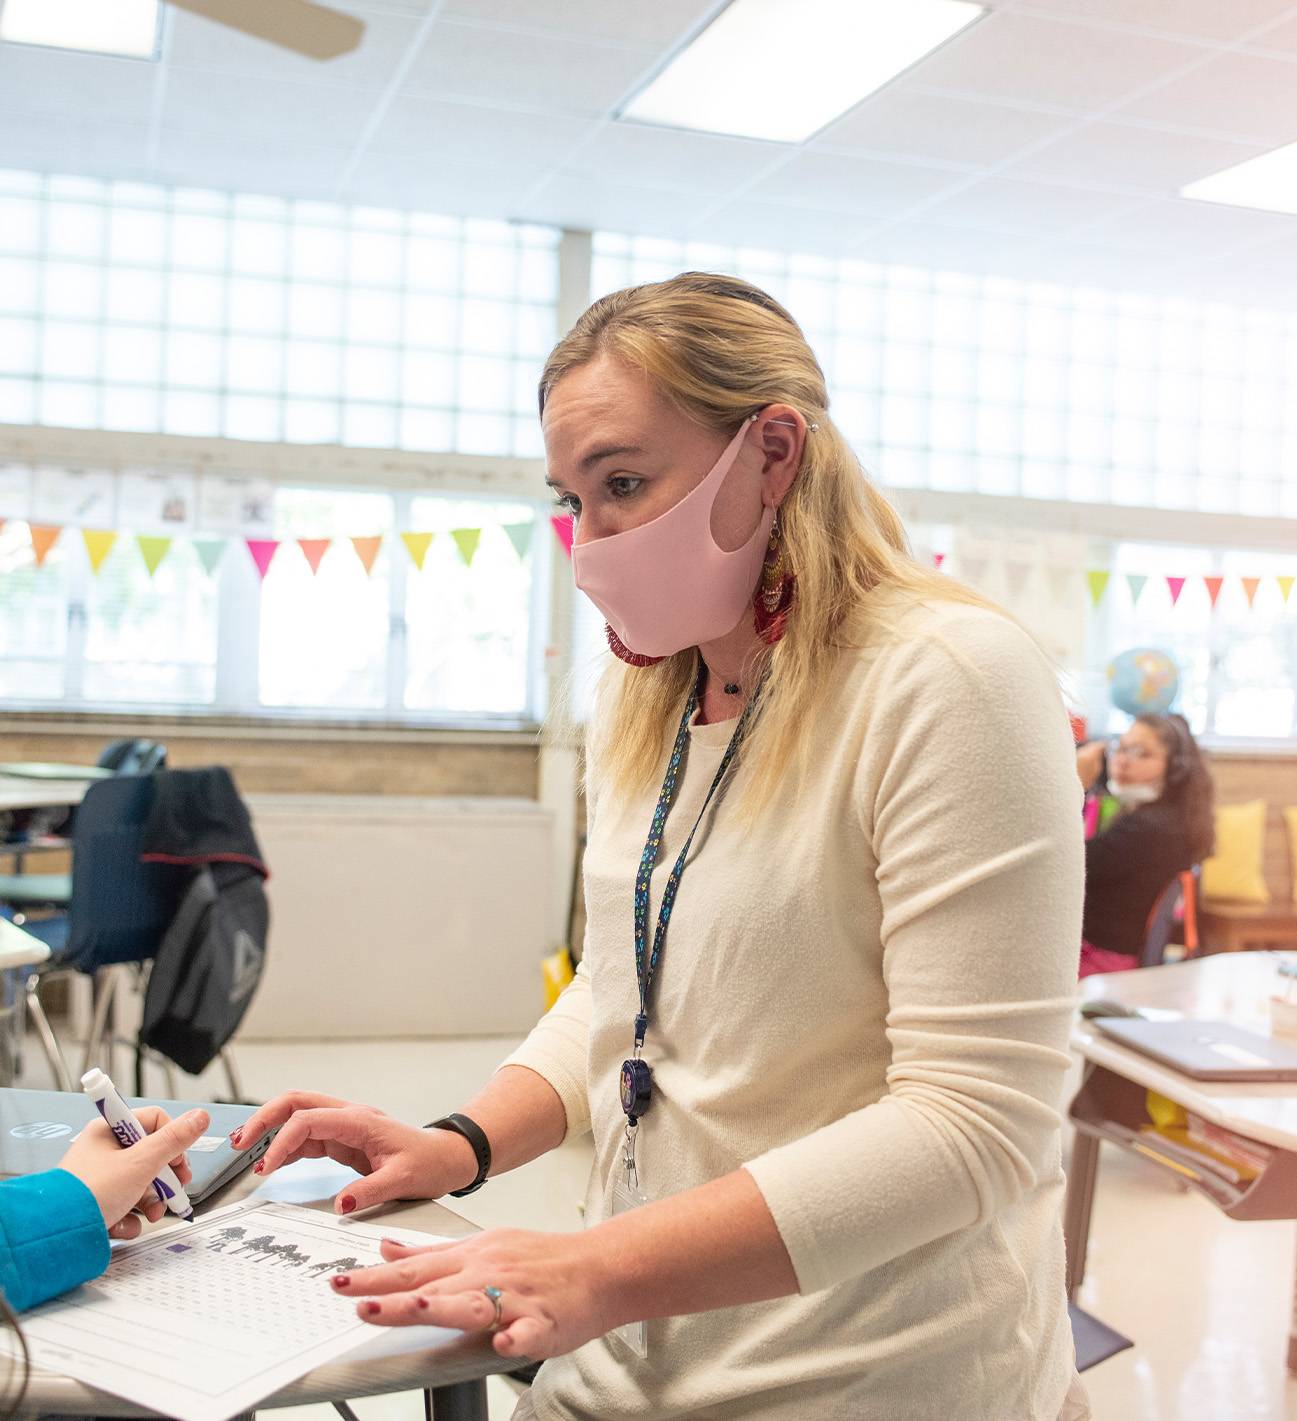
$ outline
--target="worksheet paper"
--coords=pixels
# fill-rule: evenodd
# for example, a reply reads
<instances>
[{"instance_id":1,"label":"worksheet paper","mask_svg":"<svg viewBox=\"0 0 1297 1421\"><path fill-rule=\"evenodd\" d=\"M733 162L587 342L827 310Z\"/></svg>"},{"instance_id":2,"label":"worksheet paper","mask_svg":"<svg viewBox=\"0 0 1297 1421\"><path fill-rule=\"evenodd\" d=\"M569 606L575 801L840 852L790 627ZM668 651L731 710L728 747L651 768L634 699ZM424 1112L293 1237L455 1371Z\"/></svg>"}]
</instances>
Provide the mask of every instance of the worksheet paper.
<instances>
[{"instance_id":1,"label":"worksheet paper","mask_svg":"<svg viewBox=\"0 0 1297 1421\"><path fill-rule=\"evenodd\" d=\"M104 1276L23 1316L22 1325L34 1366L71 1377L181 1421L221 1421L245 1411L318 1366L366 1350L377 1330L357 1318L354 1302L329 1287L330 1275L382 1262L378 1244L384 1236L425 1244L446 1241L434 1236L358 1223L297 1205L251 1200L206 1214L201 1220L118 1247ZM434 1328L417 1328L428 1348L453 1334Z\"/></svg>"}]
</instances>

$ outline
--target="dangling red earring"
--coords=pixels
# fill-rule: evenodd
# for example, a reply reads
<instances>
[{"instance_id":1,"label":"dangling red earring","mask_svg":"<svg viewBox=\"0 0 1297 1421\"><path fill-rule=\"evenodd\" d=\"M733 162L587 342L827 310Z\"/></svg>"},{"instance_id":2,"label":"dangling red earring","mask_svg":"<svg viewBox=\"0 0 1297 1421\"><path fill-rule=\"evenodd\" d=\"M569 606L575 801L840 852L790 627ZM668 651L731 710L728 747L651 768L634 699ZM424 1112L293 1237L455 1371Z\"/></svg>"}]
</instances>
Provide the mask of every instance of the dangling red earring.
<instances>
[{"instance_id":1,"label":"dangling red earring","mask_svg":"<svg viewBox=\"0 0 1297 1421\"><path fill-rule=\"evenodd\" d=\"M638 667L644 667L656 664L666 658L655 656L650 656L632 651L625 645L610 624L606 624L606 633L608 644L612 652L622 661L627 664Z\"/></svg>"},{"instance_id":2,"label":"dangling red earring","mask_svg":"<svg viewBox=\"0 0 1297 1421\"><path fill-rule=\"evenodd\" d=\"M784 636L788 615L794 601L796 578L789 564L777 515L772 526L754 602L754 627L761 640L770 646L775 644Z\"/></svg>"}]
</instances>

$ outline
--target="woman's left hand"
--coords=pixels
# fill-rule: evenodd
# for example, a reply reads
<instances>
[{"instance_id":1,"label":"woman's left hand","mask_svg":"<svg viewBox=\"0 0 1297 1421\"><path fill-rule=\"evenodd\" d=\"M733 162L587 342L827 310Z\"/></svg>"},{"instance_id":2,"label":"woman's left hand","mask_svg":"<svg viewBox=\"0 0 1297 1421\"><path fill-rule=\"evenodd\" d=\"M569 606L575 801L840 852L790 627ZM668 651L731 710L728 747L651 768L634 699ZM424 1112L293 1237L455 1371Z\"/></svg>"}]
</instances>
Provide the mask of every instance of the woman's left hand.
<instances>
[{"instance_id":1,"label":"woman's left hand","mask_svg":"<svg viewBox=\"0 0 1297 1421\"><path fill-rule=\"evenodd\" d=\"M607 1260L600 1257L599 1231L554 1234L504 1229L487 1231L464 1241L421 1248L384 1240L381 1248L386 1264L336 1276L331 1284L340 1293L361 1298L356 1310L364 1321L383 1326L432 1325L468 1331L488 1331L494 1318L494 1305L484 1290L489 1286L501 1290L501 1323L493 1338L495 1351L505 1356L539 1360L567 1353L625 1321L614 1316Z\"/></svg>"}]
</instances>

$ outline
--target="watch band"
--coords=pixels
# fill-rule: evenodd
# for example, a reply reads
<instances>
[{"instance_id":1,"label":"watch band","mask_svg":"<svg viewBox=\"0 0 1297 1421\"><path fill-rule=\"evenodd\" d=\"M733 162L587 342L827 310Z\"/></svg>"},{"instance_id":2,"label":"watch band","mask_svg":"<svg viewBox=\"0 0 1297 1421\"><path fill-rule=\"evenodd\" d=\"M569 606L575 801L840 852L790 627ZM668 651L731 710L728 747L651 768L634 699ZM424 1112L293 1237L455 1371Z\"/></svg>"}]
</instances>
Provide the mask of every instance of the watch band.
<instances>
[{"instance_id":1,"label":"watch band","mask_svg":"<svg viewBox=\"0 0 1297 1421\"><path fill-rule=\"evenodd\" d=\"M462 1114L452 1114L427 1124L424 1128L449 1130L466 1139L473 1149L478 1165L477 1175L467 1187L450 1191L451 1197L463 1197L476 1191L486 1182L491 1166L492 1159L490 1145L485 1133L472 1119Z\"/></svg>"}]
</instances>

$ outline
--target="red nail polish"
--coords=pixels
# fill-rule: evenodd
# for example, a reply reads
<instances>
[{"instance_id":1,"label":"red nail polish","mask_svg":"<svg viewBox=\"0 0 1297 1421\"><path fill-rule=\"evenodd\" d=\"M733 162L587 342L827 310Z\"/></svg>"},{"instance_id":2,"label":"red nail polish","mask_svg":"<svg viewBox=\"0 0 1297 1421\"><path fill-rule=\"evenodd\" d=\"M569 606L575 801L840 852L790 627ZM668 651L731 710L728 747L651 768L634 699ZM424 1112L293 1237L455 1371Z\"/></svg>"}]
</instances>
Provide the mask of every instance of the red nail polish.
<instances>
[{"instance_id":1,"label":"red nail polish","mask_svg":"<svg viewBox=\"0 0 1297 1421\"><path fill-rule=\"evenodd\" d=\"M264 1172L264 1161L258 1161L253 1167L253 1173L259 1175Z\"/></svg>"},{"instance_id":2,"label":"red nail polish","mask_svg":"<svg viewBox=\"0 0 1297 1421\"><path fill-rule=\"evenodd\" d=\"M356 1202L352 1196L346 1195L341 1198L340 1203L341 1210L344 1214L352 1212L356 1206Z\"/></svg>"},{"instance_id":3,"label":"red nail polish","mask_svg":"<svg viewBox=\"0 0 1297 1421\"><path fill-rule=\"evenodd\" d=\"M339 1274L335 1276L332 1281L335 1287L342 1289L349 1287L351 1280L348 1276Z\"/></svg>"},{"instance_id":4,"label":"red nail polish","mask_svg":"<svg viewBox=\"0 0 1297 1421\"><path fill-rule=\"evenodd\" d=\"M370 1316L377 1315L380 1311L380 1304L373 1302L369 1302L364 1305L364 1312Z\"/></svg>"},{"instance_id":5,"label":"red nail polish","mask_svg":"<svg viewBox=\"0 0 1297 1421\"><path fill-rule=\"evenodd\" d=\"M427 1310L430 1305L429 1301L426 1297L420 1296L417 1301L417 1305L420 1310Z\"/></svg>"},{"instance_id":6,"label":"red nail polish","mask_svg":"<svg viewBox=\"0 0 1297 1421\"><path fill-rule=\"evenodd\" d=\"M231 1132L228 1137L232 1145L238 1146L241 1133L241 1129L237 1128Z\"/></svg>"}]
</instances>

